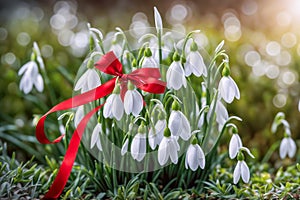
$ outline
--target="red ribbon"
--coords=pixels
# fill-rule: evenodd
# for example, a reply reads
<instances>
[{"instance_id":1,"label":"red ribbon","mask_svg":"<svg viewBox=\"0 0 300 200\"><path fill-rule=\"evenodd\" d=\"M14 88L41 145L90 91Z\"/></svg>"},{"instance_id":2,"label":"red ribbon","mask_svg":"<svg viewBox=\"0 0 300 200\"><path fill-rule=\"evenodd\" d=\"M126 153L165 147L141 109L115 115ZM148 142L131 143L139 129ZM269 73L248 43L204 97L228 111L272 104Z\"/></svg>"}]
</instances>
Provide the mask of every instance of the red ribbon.
<instances>
[{"instance_id":1,"label":"red ribbon","mask_svg":"<svg viewBox=\"0 0 300 200\"><path fill-rule=\"evenodd\" d=\"M138 69L128 74L123 74L122 69L122 65L113 52L111 51L101 57L101 59L95 64L96 68L105 73L116 76L115 77L98 87L82 94L77 95L58 104L51 109L44 115L39 120L36 127L36 137L39 142L45 144L52 144L60 142L64 135L62 135L52 141L48 139L44 131L44 124L47 116L52 113L58 111L65 110L77 107L99 99L111 94L115 86L116 79L118 78L121 84L121 95L123 99L127 88L128 79L138 88L144 91L157 94L164 93L166 83L160 80L159 80L161 76L158 68L144 68ZM49 190L45 195L44 199L58 199L66 184L74 163L80 143L83 134L86 126L89 120L103 105L103 104L91 110L81 121L75 130L70 141L70 143L57 175Z\"/></svg>"}]
</instances>

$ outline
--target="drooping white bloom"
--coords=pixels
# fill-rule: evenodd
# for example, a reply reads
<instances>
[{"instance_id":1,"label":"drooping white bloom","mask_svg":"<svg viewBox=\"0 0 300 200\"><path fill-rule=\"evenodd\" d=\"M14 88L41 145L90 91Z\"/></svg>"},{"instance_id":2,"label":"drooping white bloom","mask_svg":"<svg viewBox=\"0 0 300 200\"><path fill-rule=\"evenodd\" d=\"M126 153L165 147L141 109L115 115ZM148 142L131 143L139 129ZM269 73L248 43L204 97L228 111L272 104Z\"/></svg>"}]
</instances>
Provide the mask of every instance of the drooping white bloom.
<instances>
[{"instance_id":1,"label":"drooping white bloom","mask_svg":"<svg viewBox=\"0 0 300 200\"><path fill-rule=\"evenodd\" d=\"M158 64L152 56L150 57L145 56L143 59L142 65L141 63L142 68L157 68L159 67Z\"/></svg>"},{"instance_id":2,"label":"drooping white bloom","mask_svg":"<svg viewBox=\"0 0 300 200\"><path fill-rule=\"evenodd\" d=\"M75 127L77 127L83 118L84 116L84 106L79 106L76 111L75 114L74 121Z\"/></svg>"},{"instance_id":3,"label":"drooping white bloom","mask_svg":"<svg viewBox=\"0 0 300 200\"><path fill-rule=\"evenodd\" d=\"M37 90L37 91L42 92L44 88L44 84L42 76L39 74L38 69L36 62L32 61L30 61L21 67L18 73L19 76L23 75L20 81L20 85L19 86L21 91L22 91L26 94L28 94L33 88L34 85Z\"/></svg>"},{"instance_id":4,"label":"drooping white bloom","mask_svg":"<svg viewBox=\"0 0 300 200\"><path fill-rule=\"evenodd\" d=\"M146 134L144 133L137 133L133 139L131 145L131 150L130 148L131 154L134 160L140 161L145 157L146 153Z\"/></svg>"},{"instance_id":5,"label":"drooping white bloom","mask_svg":"<svg viewBox=\"0 0 300 200\"><path fill-rule=\"evenodd\" d=\"M225 102L230 103L234 100L234 98L240 99L240 94L239 89L237 85L233 79L229 76L223 76L220 81L219 84L218 89L220 97L224 99Z\"/></svg>"},{"instance_id":6,"label":"drooping white bloom","mask_svg":"<svg viewBox=\"0 0 300 200\"><path fill-rule=\"evenodd\" d=\"M237 155L239 151L242 146L242 142L238 134L234 133L231 138L229 145L229 157L232 159L234 159Z\"/></svg>"},{"instance_id":7,"label":"drooping white bloom","mask_svg":"<svg viewBox=\"0 0 300 200\"><path fill-rule=\"evenodd\" d=\"M282 159L286 158L287 155L290 159L291 158L295 155L296 151L296 144L294 140L290 137L284 137L281 142L280 146L279 155L280 153L280 158Z\"/></svg>"},{"instance_id":8,"label":"drooping white bloom","mask_svg":"<svg viewBox=\"0 0 300 200\"><path fill-rule=\"evenodd\" d=\"M197 144L190 144L187 151L185 161L185 165L186 169L190 168L191 170L196 171L196 170L199 166L201 169L204 169L205 165L205 156L203 151L199 145Z\"/></svg>"},{"instance_id":9,"label":"drooping white bloom","mask_svg":"<svg viewBox=\"0 0 300 200\"><path fill-rule=\"evenodd\" d=\"M102 147L100 139L100 133L102 132L101 128L101 124L100 123L96 123L98 124L94 127L91 138L91 142L90 147L91 149L96 145L99 151L102 151Z\"/></svg>"},{"instance_id":10,"label":"drooping white bloom","mask_svg":"<svg viewBox=\"0 0 300 200\"><path fill-rule=\"evenodd\" d=\"M125 112L128 116L131 112L134 116L138 116L141 111L142 111L143 107L143 99L141 94L135 89L132 90L130 89L126 91L124 99L124 106Z\"/></svg>"},{"instance_id":11,"label":"drooping white bloom","mask_svg":"<svg viewBox=\"0 0 300 200\"><path fill-rule=\"evenodd\" d=\"M191 135L191 130L189 122L184 114L180 111L176 110L172 110L171 114L169 118L168 128L170 129L172 135L175 136L179 136L185 141L189 139Z\"/></svg>"},{"instance_id":12,"label":"drooping white bloom","mask_svg":"<svg viewBox=\"0 0 300 200\"><path fill-rule=\"evenodd\" d=\"M185 74L180 61L173 61L167 71L166 80L167 78L167 87L170 89L179 90L182 86L186 87L187 86L186 77L185 79Z\"/></svg>"},{"instance_id":13,"label":"drooping white bloom","mask_svg":"<svg viewBox=\"0 0 300 200\"><path fill-rule=\"evenodd\" d=\"M237 184L240 178L241 176L242 178L242 180L246 183L248 183L250 178L250 172L248 167L245 161L243 160L239 161L238 160L237 164L234 171L233 178L233 183L236 184Z\"/></svg>"},{"instance_id":14,"label":"drooping white bloom","mask_svg":"<svg viewBox=\"0 0 300 200\"><path fill-rule=\"evenodd\" d=\"M122 118L124 111L124 106L120 96L120 94L118 94L112 93L107 99L106 103L104 104L103 115L106 118L113 118L113 117L119 120Z\"/></svg>"},{"instance_id":15,"label":"drooping white bloom","mask_svg":"<svg viewBox=\"0 0 300 200\"><path fill-rule=\"evenodd\" d=\"M84 74L80 77L75 85L75 86L74 90L76 91L80 90L82 94L83 93L86 92L95 88L101 85L101 82L98 74L96 70L94 69L87 69L87 71L83 73Z\"/></svg>"},{"instance_id":16,"label":"drooping white bloom","mask_svg":"<svg viewBox=\"0 0 300 200\"><path fill-rule=\"evenodd\" d=\"M128 149L128 147L129 139L127 138L124 143L121 149L121 155L123 156L127 153Z\"/></svg>"},{"instance_id":17,"label":"drooping white bloom","mask_svg":"<svg viewBox=\"0 0 300 200\"><path fill-rule=\"evenodd\" d=\"M162 31L163 27L162 23L162 19L159 12L155 6L154 8L154 14L155 26L157 31Z\"/></svg>"},{"instance_id":18,"label":"drooping white bloom","mask_svg":"<svg viewBox=\"0 0 300 200\"><path fill-rule=\"evenodd\" d=\"M160 165L162 166L166 164L169 158L170 158L173 163L176 164L177 164L178 160L178 152L180 149L180 147L175 136L171 136L167 137L164 136L159 146L158 151L158 160Z\"/></svg>"},{"instance_id":19,"label":"drooping white bloom","mask_svg":"<svg viewBox=\"0 0 300 200\"><path fill-rule=\"evenodd\" d=\"M148 141L151 148L153 151L156 147L156 146L160 144L163 137L164 129L166 128L166 124L167 124L165 119L161 119L163 120L158 120L155 125L153 129L153 127L150 128L148 137Z\"/></svg>"},{"instance_id":20,"label":"drooping white bloom","mask_svg":"<svg viewBox=\"0 0 300 200\"><path fill-rule=\"evenodd\" d=\"M199 77L202 75L207 76L207 70L204 62L202 57L198 51L191 51L187 56L185 66L185 75L187 76L191 76L189 75L193 74L198 77Z\"/></svg>"}]
</instances>

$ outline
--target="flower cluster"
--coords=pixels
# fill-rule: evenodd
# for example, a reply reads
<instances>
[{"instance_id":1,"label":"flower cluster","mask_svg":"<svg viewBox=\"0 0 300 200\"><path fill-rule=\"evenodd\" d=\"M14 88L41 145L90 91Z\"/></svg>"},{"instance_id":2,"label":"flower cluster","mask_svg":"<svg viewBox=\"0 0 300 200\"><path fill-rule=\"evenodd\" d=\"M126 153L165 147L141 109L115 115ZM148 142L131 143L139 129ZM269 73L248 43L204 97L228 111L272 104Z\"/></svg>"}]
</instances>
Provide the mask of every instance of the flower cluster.
<instances>
[{"instance_id":1,"label":"flower cluster","mask_svg":"<svg viewBox=\"0 0 300 200\"><path fill-rule=\"evenodd\" d=\"M89 26L93 50L83 65L86 69L76 82L74 90L84 93L98 87L107 81L108 77L104 75L95 68L95 59L96 55L101 57L109 51L113 51L116 57L120 58L124 71L129 72L138 69L157 68L162 74L161 79L166 82L167 90L163 95L154 95L141 90L135 83L122 77L121 80L117 79L113 92L106 98L103 111L99 113L97 123L94 127L91 135L90 148L97 147L99 151L103 150L102 138L105 131L108 136L117 129L109 127L121 126L123 134L119 135L122 140L122 146L120 150L122 156L130 155L135 161L142 162L149 153L157 151L157 156L156 160L160 166L165 166L170 162L177 164L181 154L185 153L185 167L194 171L199 168L204 169L206 164L206 154L218 146L219 140L227 128L230 120L240 118L229 115L225 105L240 97L239 88L231 76L228 57L223 49L224 41L220 43L215 50L213 59L206 61L202 54L203 50L193 35L200 31L193 31L175 41L171 32L164 32L161 16L155 7L154 11L156 34L150 32L141 37L133 46L138 46L135 51L130 50L126 33L119 28L112 35L111 39L104 41L102 33L98 30ZM235 170L235 176L239 177L240 171L244 171L246 164L241 158L242 153L245 149L240 138L235 132L230 143L229 154L232 159L238 157L238 165L240 169ZM199 104L190 82L191 78L201 80L201 87L196 89L201 91ZM84 106L80 106L76 111L74 120L76 128L84 116ZM220 57L222 61L217 67L216 62ZM249 178L242 179L247 183ZM242 173L242 177L247 176Z\"/></svg>"}]
</instances>

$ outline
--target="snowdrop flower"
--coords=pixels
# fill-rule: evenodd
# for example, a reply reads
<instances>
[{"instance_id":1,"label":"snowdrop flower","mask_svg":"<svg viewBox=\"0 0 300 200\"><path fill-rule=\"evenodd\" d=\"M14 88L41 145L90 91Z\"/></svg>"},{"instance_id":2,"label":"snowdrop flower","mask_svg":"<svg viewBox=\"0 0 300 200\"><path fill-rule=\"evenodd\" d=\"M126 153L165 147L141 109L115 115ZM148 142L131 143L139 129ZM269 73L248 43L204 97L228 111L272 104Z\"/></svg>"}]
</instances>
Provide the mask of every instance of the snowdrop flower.
<instances>
[{"instance_id":1,"label":"snowdrop flower","mask_svg":"<svg viewBox=\"0 0 300 200\"><path fill-rule=\"evenodd\" d=\"M143 108L143 99L141 94L135 89L134 90L134 85L130 82L132 81L128 81L128 89L125 94L124 101L124 109L126 114L129 115L131 112L135 117L139 115Z\"/></svg>"},{"instance_id":2,"label":"snowdrop flower","mask_svg":"<svg viewBox=\"0 0 300 200\"><path fill-rule=\"evenodd\" d=\"M103 116L106 118L113 118L113 117L119 120L122 118L124 111L124 106L120 96L120 86L121 85L117 84L113 92L107 99L103 109Z\"/></svg>"},{"instance_id":3,"label":"snowdrop flower","mask_svg":"<svg viewBox=\"0 0 300 200\"><path fill-rule=\"evenodd\" d=\"M128 149L128 147L129 139L127 138L124 143L121 149L121 155L123 156L127 153Z\"/></svg>"},{"instance_id":4,"label":"snowdrop flower","mask_svg":"<svg viewBox=\"0 0 300 200\"><path fill-rule=\"evenodd\" d=\"M37 91L42 92L44 88L44 84L42 76L39 74L38 70L38 66L35 61L30 61L28 62L19 69L18 75L21 76L22 74L22 77L20 81L20 85L19 86L21 91L22 91L26 94L28 94L33 89L33 85L37 90Z\"/></svg>"},{"instance_id":5,"label":"snowdrop flower","mask_svg":"<svg viewBox=\"0 0 300 200\"><path fill-rule=\"evenodd\" d=\"M185 141L189 139L191 135L191 130L189 122L184 114L180 111L179 110L180 107L178 102L175 100L172 105L172 110L169 119L168 127L170 130L172 135L175 136L179 136Z\"/></svg>"},{"instance_id":6,"label":"snowdrop flower","mask_svg":"<svg viewBox=\"0 0 300 200\"><path fill-rule=\"evenodd\" d=\"M177 52L175 52L173 57L173 61L167 71L166 80L167 78L167 87L170 89L179 90L182 86L186 87L187 85L185 74L180 61L180 58Z\"/></svg>"},{"instance_id":7,"label":"snowdrop flower","mask_svg":"<svg viewBox=\"0 0 300 200\"><path fill-rule=\"evenodd\" d=\"M193 171L197 171L195 170L199 167L202 169L204 169L205 165L205 156L203 151L199 145L197 144L197 140L195 136L191 144L190 144L186 153L185 164L186 169L190 168Z\"/></svg>"},{"instance_id":8,"label":"snowdrop flower","mask_svg":"<svg viewBox=\"0 0 300 200\"><path fill-rule=\"evenodd\" d=\"M239 150L242 146L242 142L238 134L237 133L233 133L229 144L229 157L232 159L234 159L237 155L239 151Z\"/></svg>"},{"instance_id":9,"label":"snowdrop flower","mask_svg":"<svg viewBox=\"0 0 300 200\"><path fill-rule=\"evenodd\" d=\"M99 151L102 151L102 147L100 139L100 133L102 132L101 128L101 124L100 123L96 123L98 124L94 127L91 138L91 142L90 147L91 149L96 145Z\"/></svg>"},{"instance_id":10,"label":"snowdrop flower","mask_svg":"<svg viewBox=\"0 0 300 200\"><path fill-rule=\"evenodd\" d=\"M294 140L289 136L285 137L284 137L281 142L280 146L279 155L280 153L280 158L282 159L286 158L287 155L290 159L291 158L295 155L296 151L296 144Z\"/></svg>"},{"instance_id":11,"label":"snowdrop flower","mask_svg":"<svg viewBox=\"0 0 300 200\"><path fill-rule=\"evenodd\" d=\"M170 131L167 127L164 131L164 136L159 146L158 151L158 161L161 166L165 165L167 162L169 158L170 158L173 163L176 164L177 164L178 160L178 151L180 150L180 146L179 145L176 137L171 135Z\"/></svg>"},{"instance_id":12,"label":"snowdrop flower","mask_svg":"<svg viewBox=\"0 0 300 200\"><path fill-rule=\"evenodd\" d=\"M193 41L190 48L191 50L187 56L185 66L185 76L189 77L192 73L193 74L198 77L199 77L202 75L207 76L207 70L202 57L198 51L198 47L196 43L196 42Z\"/></svg>"},{"instance_id":13,"label":"snowdrop flower","mask_svg":"<svg viewBox=\"0 0 300 200\"><path fill-rule=\"evenodd\" d=\"M112 42L112 44L110 50L111 51L113 51L117 58L121 57L123 49L122 51L122 49L121 45L114 39Z\"/></svg>"},{"instance_id":14,"label":"snowdrop flower","mask_svg":"<svg viewBox=\"0 0 300 200\"><path fill-rule=\"evenodd\" d=\"M239 89L237 85L234 80L230 77L230 71L228 66L226 65L223 70L222 73L222 77L219 83L218 89L219 93L219 96L224 99L225 102L230 103L234 100L234 98L238 99L240 98L240 94Z\"/></svg>"},{"instance_id":15,"label":"snowdrop flower","mask_svg":"<svg viewBox=\"0 0 300 200\"><path fill-rule=\"evenodd\" d=\"M131 145L131 150L130 148L131 154L134 160L140 161L145 157L146 153L146 129L144 125L142 123L139 127L138 132L133 139Z\"/></svg>"},{"instance_id":16,"label":"snowdrop flower","mask_svg":"<svg viewBox=\"0 0 300 200\"><path fill-rule=\"evenodd\" d=\"M85 72L83 74L78 80L75 85L75 86L74 90L76 91L80 90L82 94L83 93L86 92L95 88L101 85L100 79L98 74L95 68L90 68Z\"/></svg>"},{"instance_id":17,"label":"snowdrop flower","mask_svg":"<svg viewBox=\"0 0 300 200\"><path fill-rule=\"evenodd\" d=\"M156 146L160 144L163 137L164 129L166 128L167 124L164 114L161 111L158 118L160 119L156 122L155 126L150 128L148 137L148 141L151 148L153 151L156 147Z\"/></svg>"},{"instance_id":18,"label":"snowdrop flower","mask_svg":"<svg viewBox=\"0 0 300 200\"><path fill-rule=\"evenodd\" d=\"M145 49L143 60L141 65L143 69L144 68L146 67L149 68L157 68L159 67L158 64L153 57L150 48L146 48L146 51Z\"/></svg>"},{"instance_id":19,"label":"snowdrop flower","mask_svg":"<svg viewBox=\"0 0 300 200\"><path fill-rule=\"evenodd\" d=\"M242 180L246 183L248 183L250 178L250 172L248 167L245 161L243 160L238 160L237 164L234 170L233 179L233 183L236 184L237 184L240 178L241 176L242 178Z\"/></svg>"}]
</instances>

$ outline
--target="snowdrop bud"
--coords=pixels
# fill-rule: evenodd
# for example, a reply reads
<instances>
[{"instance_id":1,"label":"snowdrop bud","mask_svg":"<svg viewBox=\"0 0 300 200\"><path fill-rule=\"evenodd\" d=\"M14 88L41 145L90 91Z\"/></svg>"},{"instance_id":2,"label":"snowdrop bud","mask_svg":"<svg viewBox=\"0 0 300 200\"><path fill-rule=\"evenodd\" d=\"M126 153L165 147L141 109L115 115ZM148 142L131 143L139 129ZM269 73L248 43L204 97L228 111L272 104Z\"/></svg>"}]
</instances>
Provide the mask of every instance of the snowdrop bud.
<instances>
[{"instance_id":1,"label":"snowdrop bud","mask_svg":"<svg viewBox=\"0 0 300 200\"><path fill-rule=\"evenodd\" d=\"M159 12L155 6L154 8L154 12L155 26L157 31L162 31L163 27L162 23L162 19Z\"/></svg>"},{"instance_id":2,"label":"snowdrop bud","mask_svg":"<svg viewBox=\"0 0 300 200\"><path fill-rule=\"evenodd\" d=\"M36 54L37 53L33 52L31 54L31 61L35 61L36 59Z\"/></svg>"},{"instance_id":3,"label":"snowdrop bud","mask_svg":"<svg viewBox=\"0 0 300 200\"><path fill-rule=\"evenodd\" d=\"M137 67L137 60L135 59L133 59L131 64L133 68L134 66L134 68Z\"/></svg>"}]
</instances>

